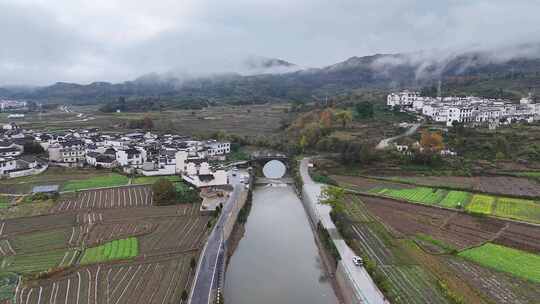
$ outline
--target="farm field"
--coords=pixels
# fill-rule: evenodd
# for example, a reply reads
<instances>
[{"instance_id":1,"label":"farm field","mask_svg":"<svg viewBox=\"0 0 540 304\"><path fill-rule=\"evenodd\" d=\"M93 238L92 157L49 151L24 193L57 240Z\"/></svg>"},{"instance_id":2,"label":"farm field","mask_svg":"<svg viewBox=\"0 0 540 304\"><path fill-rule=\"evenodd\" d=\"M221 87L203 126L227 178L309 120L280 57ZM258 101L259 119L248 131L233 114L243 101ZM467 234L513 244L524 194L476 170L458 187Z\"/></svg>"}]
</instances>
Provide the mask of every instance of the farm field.
<instances>
[{"instance_id":1,"label":"farm field","mask_svg":"<svg viewBox=\"0 0 540 304\"><path fill-rule=\"evenodd\" d=\"M470 199L470 193L462 191L457 191L453 190L448 192L448 193L440 203L440 207L441 206L449 208L461 208L466 205L467 205Z\"/></svg>"},{"instance_id":2,"label":"farm field","mask_svg":"<svg viewBox=\"0 0 540 304\"><path fill-rule=\"evenodd\" d=\"M61 202L56 205L50 212L62 212L74 210L89 209L131 208L145 206L152 206L152 193L150 187L142 185L140 186L128 186L104 189L88 190L77 192L74 198L61 198Z\"/></svg>"},{"instance_id":3,"label":"farm field","mask_svg":"<svg viewBox=\"0 0 540 304\"><path fill-rule=\"evenodd\" d=\"M474 213L487 214L491 214L492 212L495 201L495 197L486 195L475 194L472 198L469 205L466 206L466 210L471 212Z\"/></svg>"},{"instance_id":4,"label":"farm field","mask_svg":"<svg viewBox=\"0 0 540 304\"><path fill-rule=\"evenodd\" d=\"M497 216L509 218L526 221L531 221L535 222L540 223L540 203L529 200L510 198L502 198L498 198L493 214Z\"/></svg>"},{"instance_id":5,"label":"farm field","mask_svg":"<svg viewBox=\"0 0 540 304\"><path fill-rule=\"evenodd\" d=\"M110 187L126 185L128 183L128 179L126 176L115 173L111 173L106 175L94 177L82 180L70 181L64 184L61 190L64 191L76 191L84 189L96 188L105 187Z\"/></svg>"},{"instance_id":6,"label":"farm field","mask_svg":"<svg viewBox=\"0 0 540 304\"><path fill-rule=\"evenodd\" d=\"M1 271L14 272L22 274L28 274L37 272L48 271L55 268L71 266L75 260L78 253L76 250L69 250L62 249L50 251L27 254L17 254L3 257L0 269Z\"/></svg>"},{"instance_id":7,"label":"farm field","mask_svg":"<svg viewBox=\"0 0 540 304\"><path fill-rule=\"evenodd\" d=\"M496 196L484 194L474 194L466 191L454 190L446 190L428 187L417 187L407 184L400 184L360 177L353 177L333 176L341 186L349 189L371 193L377 195L418 203L456 209L464 210L471 213L494 216L534 223L540 223L540 203L532 200Z\"/></svg>"},{"instance_id":8,"label":"farm field","mask_svg":"<svg viewBox=\"0 0 540 304\"><path fill-rule=\"evenodd\" d=\"M378 194L400 199L409 200L407 201L417 202L425 204L438 204L446 195L446 191L432 188L420 187L409 189L384 189L377 191Z\"/></svg>"},{"instance_id":9,"label":"farm field","mask_svg":"<svg viewBox=\"0 0 540 304\"><path fill-rule=\"evenodd\" d=\"M164 178L172 182L180 182L182 181L180 177L181 176L174 175L170 176L142 176L136 177L132 179L132 184L138 185L141 184L152 184L158 180L162 178Z\"/></svg>"},{"instance_id":10,"label":"farm field","mask_svg":"<svg viewBox=\"0 0 540 304\"><path fill-rule=\"evenodd\" d=\"M357 195L347 195L345 203L345 213L351 219L349 232L353 237L353 250L372 259L378 265L388 265L381 269L382 274L389 279L390 286L397 285L397 289L390 288L390 292L398 292L406 303L435 303L439 300L428 293L414 294L424 289L429 289L430 284L441 282L453 293L463 298L465 303L534 303L540 294L539 283L527 281L515 276L480 266L462 258L452 255L452 247L467 252L469 247L481 245L493 239L498 243L505 243L498 247L514 246L532 253L518 251L523 254L538 257L540 242L539 228L531 225L509 222L491 218L477 217L461 213L414 204L401 203L388 199ZM508 240L514 240L517 235L519 241L512 244ZM513 260L512 255L506 255L507 262ZM381 220L382 225L373 219ZM532 245L525 250L526 244Z\"/></svg>"},{"instance_id":11,"label":"farm field","mask_svg":"<svg viewBox=\"0 0 540 304\"><path fill-rule=\"evenodd\" d=\"M84 183L83 180L106 178L112 174L111 171L103 170L73 168L49 167L44 173L37 175L17 178L6 180L0 180L0 193L15 194L22 194L31 193L33 186L46 185L59 185L62 191L64 185L71 183L72 185L77 182Z\"/></svg>"},{"instance_id":12,"label":"farm field","mask_svg":"<svg viewBox=\"0 0 540 304\"><path fill-rule=\"evenodd\" d=\"M109 261L118 260L129 259L138 256L139 252L139 246L137 238L131 236L130 238L114 240L98 246L89 248L85 250L80 263L82 265L105 262Z\"/></svg>"},{"instance_id":13,"label":"farm field","mask_svg":"<svg viewBox=\"0 0 540 304\"><path fill-rule=\"evenodd\" d=\"M284 111L289 105L249 105L235 106L231 105L207 107L200 110L180 110L172 109L161 111L139 113L135 112L111 113L103 113L98 110L99 106L72 106L73 113L62 113L58 112L48 113L42 117L30 115L18 121L18 125L26 129L61 130L72 128L90 128L97 127L104 131L130 132L131 130L125 128L125 124L131 120L138 119L148 116L154 120L154 131L192 135L197 135L203 132L210 133L220 131L237 134L241 136L266 136L273 135L280 125L281 120L289 115ZM93 119L82 121L75 116L78 111ZM0 117L0 123L7 123L8 121Z\"/></svg>"},{"instance_id":14,"label":"farm field","mask_svg":"<svg viewBox=\"0 0 540 304\"><path fill-rule=\"evenodd\" d=\"M364 196L359 195L366 209L389 226L397 236L414 237L419 234L431 235L434 239L440 240L460 250L480 245L487 241L493 240L499 244L535 252L540 252L540 236L538 232L538 227L531 225L505 221L500 219L484 217L479 217L455 211L429 207L424 205L403 203L389 199Z\"/></svg>"},{"instance_id":15,"label":"farm field","mask_svg":"<svg viewBox=\"0 0 540 304\"><path fill-rule=\"evenodd\" d=\"M523 177L499 176L476 176L472 177L450 176L413 176L401 177L394 176L390 177L378 177L389 181L402 182L414 185L430 187L445 187L454 188L457 190L470 190L504 196L504 195L517 196L540 197L540 183Z\"/></svg>"},{"instance_id":16,"label":"farm field","mask_svg":"<svg viewBox=\"0 0 540 304\"><path fill-rule=\"evenodd\" d=\"M77 204L63 205L62 209L53 208L48 215L10 219L0 221L0 273L12 272L25 278L14 292L18 303L123 303L179 303L184 291L189 292L194 273L194 266L209 232L207 224L210 217L199 214L199 204L187 204L158 207L152 205L148 186L130 186L127 187L82 191L75 196ZM35 276L50 273L45 279L36 280Z\"/></svg>"},{"instance_id":17,"label":"farm field","mask_svg":"<svg viewBox=\"0 0 540 304\"><path fill-rule=\"evenodd\" d=\"M4 209L9 207L9 203L8 198L4 196L0 196L0 209Z\"/></svg>"},{"instance_id":18,"label":"farm field","mask_svg":"<svg viewBox=\"0 0 540 304\"><path fill-rule=\"evenodd\" d=\"M473 261L479 264L493 269L510 273L514 275L540 284L540 255L526 252L511 248L489 243L482 245L482 246L466 250L459 253L459 256Z\"/></svg>"},{"instance_id":19,"label":"farm field","mask_svg":"<svg viewBox=\"0 0 540 304\"><path fill-rule=\"evenodd\" d=\"M382 189L408 189L415 188L415 186L406 184L388 181L383 181L379 180L353 176L335 175L329 176L341 186L355 190L362 191L370 191L375 192Z\"/></svg>"},{"instance_id":20,"label":"farm field","mask_svg":"<svg viewBox=\"0 0 540 304\"><path fill-rule=\"evenodd\" d=\"M404 244L396 239L387 229L375 220L367 210L364 204L355 195L346 197L345 211L352 223L347 229L353 249L356 253L372 260L379 274L385 278L387 288L386 293L392 303L452 303L437 288L437 279L420 264L414 262L403 249Z\"/></svg>"}]
</instances>

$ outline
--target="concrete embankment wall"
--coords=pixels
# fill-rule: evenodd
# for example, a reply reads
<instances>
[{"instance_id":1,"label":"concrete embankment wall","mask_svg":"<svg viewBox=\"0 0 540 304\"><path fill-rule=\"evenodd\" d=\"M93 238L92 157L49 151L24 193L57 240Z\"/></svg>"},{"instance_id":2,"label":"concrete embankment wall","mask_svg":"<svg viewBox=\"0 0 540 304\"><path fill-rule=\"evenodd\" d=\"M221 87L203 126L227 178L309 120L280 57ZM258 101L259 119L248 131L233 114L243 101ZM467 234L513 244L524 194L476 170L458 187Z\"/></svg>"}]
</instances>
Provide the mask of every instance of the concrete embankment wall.
<instances>
[{"instance_id":1,"label":"concrete embankment wall","mask_svg":"<svg viewBox=\"0 0 540 304\"><path fill-rule=\"evenodd\" d=\"M224 229L223 227L224 235L224 240L228 241L234 229L235 224L237 220L238 215L240 211L244 206L247 201L247 196L248 192L247 191L243 191L243 192L239 194L238 202L237 203L231 211L231 215L229 216L227 221L224 224Z\"/></svg>"},{"instance_id":2,"label":"concrete embankment wall","mask_svg":"<svg viewBox=\"0 0 540 304\"><path fill-rule=\"evenodd\" d=\"M358 298L354 285L353 279L350 276L343 265L342 261L338 261L337 267L335 271L335 278L340 292L345 304L352 304L363 303L362 299ZM320 221L325 226L324 222L317 211L317 204L319 199L318 197L314 197L312 193L321 190L313 191L312 187L320 187L317 185L310 185L312 184L302 186L301 200L310 220L315 228Z\"/></svg>"}]
</instances>

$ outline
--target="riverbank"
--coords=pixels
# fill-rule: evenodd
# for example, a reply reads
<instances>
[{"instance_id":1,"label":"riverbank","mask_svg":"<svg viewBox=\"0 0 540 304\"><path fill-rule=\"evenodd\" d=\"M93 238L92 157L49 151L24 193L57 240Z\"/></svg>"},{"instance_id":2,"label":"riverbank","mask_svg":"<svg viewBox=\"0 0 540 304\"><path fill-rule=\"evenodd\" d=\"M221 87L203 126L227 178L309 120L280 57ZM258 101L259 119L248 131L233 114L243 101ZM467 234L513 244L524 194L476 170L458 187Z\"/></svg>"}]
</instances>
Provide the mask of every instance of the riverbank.
<instances>
[{"instance_id":1,"label":"riverbank","mask_svg":"<svg viewBox=\"0 0 540 304\"><path fill-rule=\"evenodd\" d=\"M352 258L356 255L348 246L340 235L330 216L331 207L317 203L322 190L322 185L313 181L309 175L308 168L309 158L304 158L300 164L300 175L302 183L302 192L303 202L306 210L313 222L320 223L329 232L333 242L339 253L341 259L338 263L336 274L336 278L346 304L359 302L366 303L387 304L387 301L382 293L373 281L364 267L354 265Z\"/></svg>"}]
</instances>

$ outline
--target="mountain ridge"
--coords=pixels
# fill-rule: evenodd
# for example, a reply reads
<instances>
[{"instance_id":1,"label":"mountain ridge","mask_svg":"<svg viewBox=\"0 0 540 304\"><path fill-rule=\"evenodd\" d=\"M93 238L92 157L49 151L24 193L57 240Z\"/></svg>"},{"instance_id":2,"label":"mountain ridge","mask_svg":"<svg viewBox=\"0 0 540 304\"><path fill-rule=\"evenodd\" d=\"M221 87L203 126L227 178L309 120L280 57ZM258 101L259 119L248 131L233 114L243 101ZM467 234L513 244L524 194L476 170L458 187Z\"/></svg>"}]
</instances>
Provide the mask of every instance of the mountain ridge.
<instances>
[{"instance_id":1,"label":"mountain ridge","mask_svg":"<svg viewBox=\"0 0 540 304\"><path fill-rule=\"evenodd\" d=\"M48 101L75 102L103 102L120 97L134 97L157 96L174 97L180 99L191 98L236 100L261 99L275 100L308 99L317 94L332 94L363 88L393 89L403 87L414 87L429 86L441 80L451 85L455 82L497 80L511 80L510 86L515 86L520 90L540 88L540 47L527 52L523 52L514 58L503 52L474 51L458 53L444 54L433 52L422 52L403 54L377 54L366 56L354 56L335 64L320 68L301 68L297 65L281 59L258 57L245 64L256 70L262 68L261 73L246 75L235 73L226 73L207 76L191 77L187 75L150 73L129 81L119 83L99 82L84 84L58 82L53 85L23 90L12 90L8 88L0 88L0 95L11 97ZM284 71L273 72L273 68L284 68ZM297 69L290 71L285 69Z\"/></svg>"}]
</instances>

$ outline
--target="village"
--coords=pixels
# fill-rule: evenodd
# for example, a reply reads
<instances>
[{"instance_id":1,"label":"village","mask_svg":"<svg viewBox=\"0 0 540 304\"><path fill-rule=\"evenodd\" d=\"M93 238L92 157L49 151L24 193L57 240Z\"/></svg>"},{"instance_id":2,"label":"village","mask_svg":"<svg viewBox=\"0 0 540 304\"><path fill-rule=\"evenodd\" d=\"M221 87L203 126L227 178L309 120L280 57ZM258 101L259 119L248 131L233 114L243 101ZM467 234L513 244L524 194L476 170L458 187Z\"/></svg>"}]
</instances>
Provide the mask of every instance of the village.
<instances>
[{"instance_id":1,"label":"village","mask_svg":"<svg viewBox=\"0 0 540 304\"><path fill-rule=\"evenodd\" d=\"M538 119L540 115L540 103L534 103L530 93L528 97L521 98L519 104L513 103L509 100L501 99L491 99L472 96L460 97L455 96L445 97L426 97L415 91L403 90L403 91L387 95L387 106L409 112L419 114L435 122L445 123L449 127L456 123L460 123L472 127L486 127L494 129L502 125L507 125L518 122L526 122L530 123Z\"/></svg>"},{"instance_id":2,"label":"village","mask_svg":"<svg viewBox=\"0 0 540 304\"><path fill-rule=\"evenodd\" d=\"M0 178L13 178L39 174L45 171L50 166L70 167L78 168L87 166L97 168L111 169L116 168L126 174L133 174L149 176L182 175L184 180L196 187L218 186L227 184L227 174L225 170L211 167L210 162L215 161L225 160L227 154L231 152L231 143L214 140L194 140L189 137L173 134L159 136L150 132L118 133L103 133L97 128L70 130L62 132L38 132L22 129L13 122L2 126L0 133ZM48 158L34 156L29 150L48 153Z\"/></svg>"}]
</instances>

